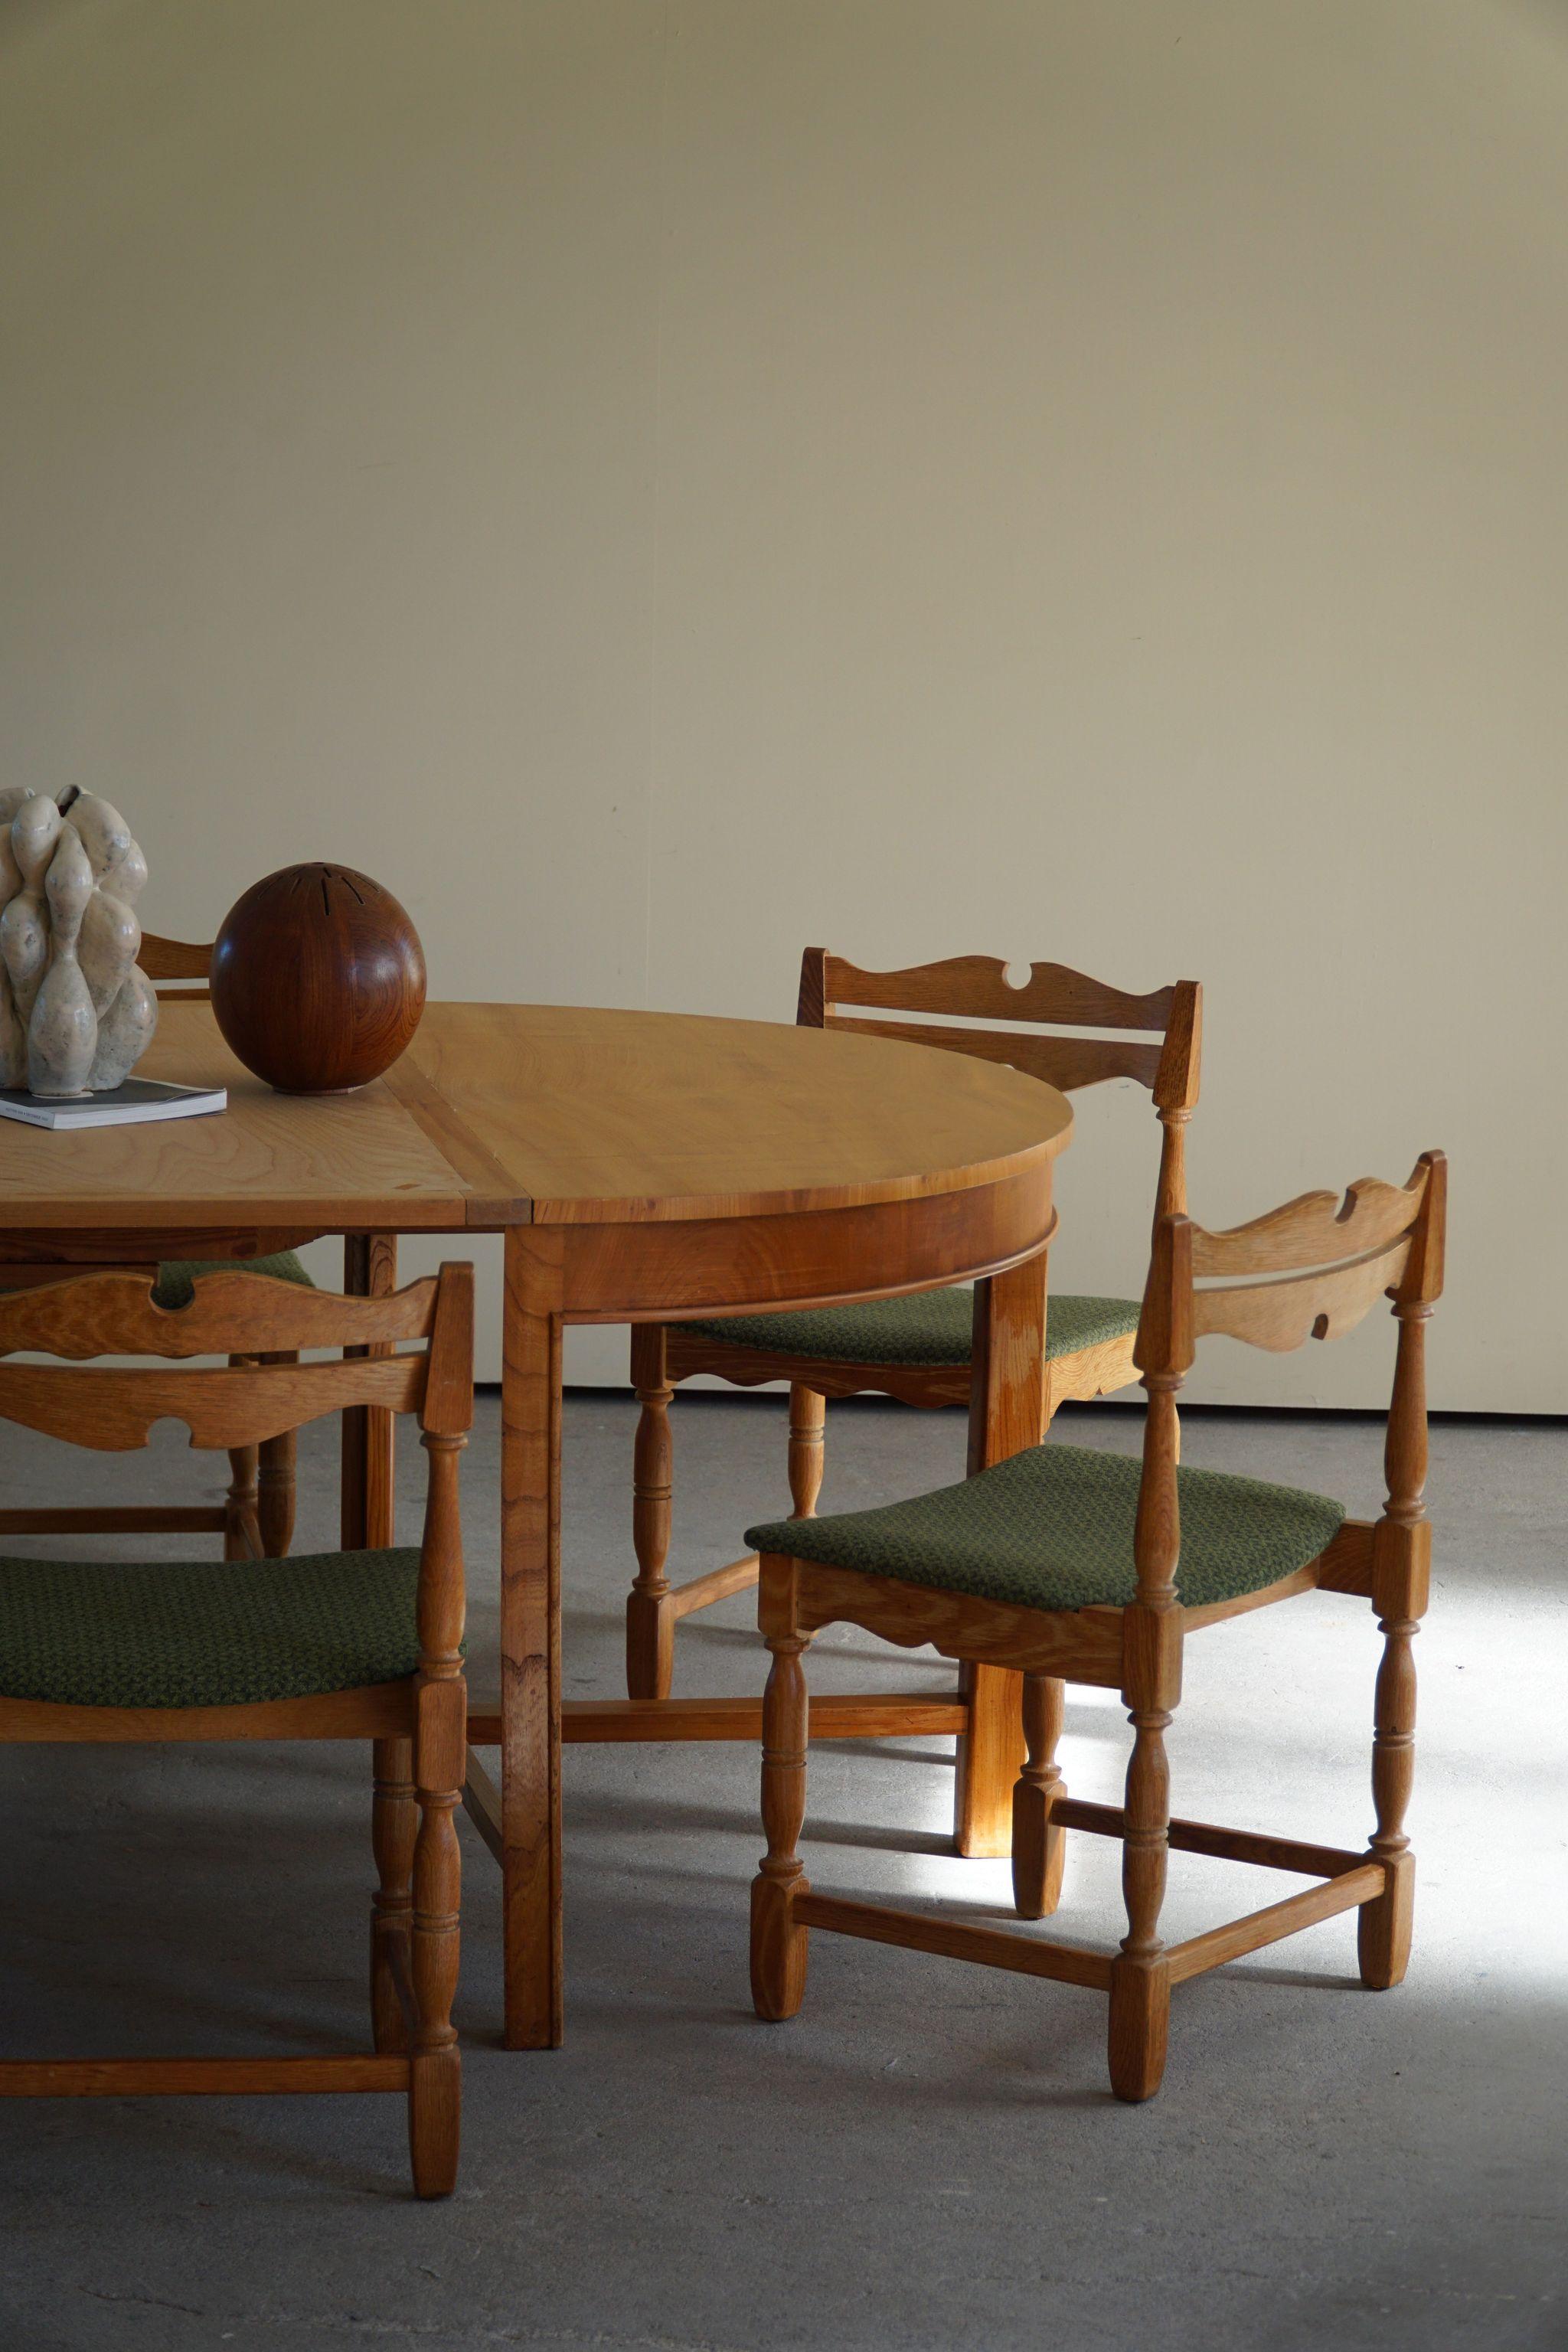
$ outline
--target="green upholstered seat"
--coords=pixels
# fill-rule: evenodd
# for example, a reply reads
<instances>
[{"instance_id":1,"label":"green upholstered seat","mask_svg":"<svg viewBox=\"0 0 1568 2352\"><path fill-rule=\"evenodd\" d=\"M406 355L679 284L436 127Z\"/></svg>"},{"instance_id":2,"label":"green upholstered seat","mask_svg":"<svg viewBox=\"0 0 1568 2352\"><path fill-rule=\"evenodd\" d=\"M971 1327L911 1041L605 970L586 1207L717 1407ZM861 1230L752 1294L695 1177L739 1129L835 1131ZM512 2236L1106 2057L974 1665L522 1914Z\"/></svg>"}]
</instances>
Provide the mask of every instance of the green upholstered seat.
<instances>
[{"instance_id":1,"label":"green upholstered seat","mask_svg":"<svg viewBox=\"0 0 1568 2352\"><path fill-rule=\"evenodd\" d=\"M973 1294L969 1289L950 1287L905 1297L805 1311L787 1311L697 1323L682 1327L721 1344L820 1361L906 1367L967 1365L972 1354ZM1048 1297L1047 1356L1052 1360L1136 1331L1141 1314L1138 1300L1065 1294Z\"/></svg>"},{"instance_id":2,"label":"green upholstered seat","mask_svg":"<svg viewBox=\"0 0 1568 2352\"><path fill-rule=\"evenodd\" d=\"M172 1260L161 1264L153 1297L159 1307L172 1310L190 1305L195 1281L205 1275L226 1270L238 1270L291 1282L305 1286L314 1286L312 1279L295 1252L289 1251L241 1261Z\"/></svg>"},{"instance_id":3,"label":"green upholstered seat","mask_svg":"<svg viewBox=\"0 0 1568 2352\"><path fill-rule=\"evenodd\" d=\"M1040 1611L1125 1605L1135 1597L1133 1532L1141 1471L1140 1459L1047 1441L963 1483L881 1508L803 1520L781 1520L751 1528L745 1540L754 1549ZM1193 1607L1236 1599L1280 1580L1317 1556L1342 1526L1345 1507L1321 1496L1225 1473L1180 1469L1181 1556L1175 1580L1182 1603Z\"/></svg>"},{"instance_id":4,"label":"green upholstered seat","mask_svg":"<svg viewBox=\"0 0 1568 2352\"><path fill-rule=\"evenodd\" d=\"M230 1563L113 1563L0 1558L0 1696L92 1706L168 1707L222 1706L294 1698L401 1679L417 1666L416 1605L419 1552L403 1548Z\"/></svg>"}]
</instances>

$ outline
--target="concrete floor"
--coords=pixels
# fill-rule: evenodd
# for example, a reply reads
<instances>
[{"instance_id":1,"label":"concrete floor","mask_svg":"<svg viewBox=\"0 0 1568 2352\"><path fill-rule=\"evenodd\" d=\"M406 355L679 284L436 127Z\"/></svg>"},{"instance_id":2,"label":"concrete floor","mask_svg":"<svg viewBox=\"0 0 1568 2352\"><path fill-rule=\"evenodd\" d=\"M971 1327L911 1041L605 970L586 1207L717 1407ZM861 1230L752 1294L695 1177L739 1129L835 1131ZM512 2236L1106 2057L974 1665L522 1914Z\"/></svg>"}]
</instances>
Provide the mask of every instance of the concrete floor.
<instances>
[{"instance_id":1,"label":"concrete floor","mask_svg":"<svg viewBox=\"0 0 1568 2352\"><path fill-rule=\"evenodd\" d=\"M498 1877L465 1826L465 2163L456 2200L423 2208L409 2198L397 2104L358 2098L14 2104L0 2138L0 2345L16 2352L514 2346L725 2352L1165 2347L1562 2347L1565 2089L1562 1632L1568 1430L1491 1423L1435 1432L1436 1587L1425 1633L1415 1836L1420 1862L1415 1958L1404 1989L1369 1996L1353 1979L1353 1923L1339 1919L1179 1991L1163 2095L1134 2111L1108 2096L1100 2000L1085 1992L818 1935L805 2013L787 2028L756 2023L746 1993L746 1886L759 1847L752 1748L575 1749L567 1759L568 2042L550 2056L500 2052ZM366 1768L357 1750L14 1752L9 1761L0 2010L9 2051L35 2054L360 2046L368 1863ZM1176 1810L1354 1845L1368 1831L1368 1717L1377 1645L1365 1603L1318 1595L1199 1638L1171 1743ZM949 1742L816 1751L807 1853L816 1884L1006 1918L1006 1866L951 1858ZM616 1690L633 1412L620 1398L577 1397L567 1413L568 1691ZM783 1486L782 1400L711 1398L677 1403L679 1568L715 1566ZM1191 1415L1187 1459L1294 1479L1376 1507L1379 1431L1368 1422ZM907 1493L960 1472L963 1419L862 1403L830 1416L828 1508ZM93 1462L24 1439L15 1493L189 1496L205 1465L179 1448ZM677 1672L686 1688L755 1689L759 1656L745 1595L683 1628ZM1064 1764L1078 1794L1117 1798L1128 1737L1112 1694L1070 1694ZM1175 1936L1289 1890L1270 1875L1177 1856L1164 1925ZM475 1649L493 1627L496 1410L489 1398L467 1469ZM813 1655L819 1687L941 1685L950 1669L839 1629ZM1117 1849L1075 1839L1060 1930L1115 1940ZM307 1454L300 1545L331 1540L331 1457L317 1444ZM1058 1426L1075 1441L1135 1448L1137 1415L1105 1408ZM413 1503L421 1458L408 1450L401 1486Z\"/></svg>"}]
</instances>

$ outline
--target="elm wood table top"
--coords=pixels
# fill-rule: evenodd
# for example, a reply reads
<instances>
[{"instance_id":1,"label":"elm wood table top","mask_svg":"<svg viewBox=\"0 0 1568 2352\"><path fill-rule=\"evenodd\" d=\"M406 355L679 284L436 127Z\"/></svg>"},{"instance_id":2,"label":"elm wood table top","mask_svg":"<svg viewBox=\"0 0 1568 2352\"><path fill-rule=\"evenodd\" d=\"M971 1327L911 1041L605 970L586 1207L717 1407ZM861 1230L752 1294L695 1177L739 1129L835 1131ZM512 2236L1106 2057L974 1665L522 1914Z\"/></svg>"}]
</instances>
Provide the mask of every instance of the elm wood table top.
<instances>
[{"instance_id":1,"label":"elm wood table top","mask_svg":"<svg viewBox=\"0 0 1568 2352\"><path fill-rule=\"evenodd\" d=\"M348 1234L347 1288L375 1293L394 1286L397 1233L503 1230L500 1698L470 1709L470 1738L501 1749L500 1790L471 1763L467 1801L502 1869L506 2040L514 2048L557 2043L563 2032L561 1756L563 1723L575 1738L716 1737L703 1708L679 1700L585 1703L564 1715L561 1685L560 1482L561 1332L566 1322L648 1319L870 1297L976 1277L971 1459L983 1465L1038 1441L1044 1403L1045 1251L1053 1225L1051 1164L1072 1133L1066 1097L1014 1069L934 1048L807 1028L628 1012L462 1004L429 1005L412 1047L384 1078L349 1097L281 1097L235 1064L205 1006L167 1003L145 1075L230 1088L226 1115L64 1135L0 1122L0 1256L49 1262L253 1254L331 1233ZM1019 1752L1016 1678L979 1666L965 1687L954 1807L961 1852L1005 1852ZM361 1408L344 1418L344 1542L352 1547L394 1541L392 1447L388 1415Z\"/></svg>"},{"instance_id":2,"label":"elm wood table top","mask_svg":"<svg viewBox=\"0 0 1568 2352\"><path fill-rule=\"evenodd\" d=\"M0 1124L0 1222L12 1228L309 1226L403 1231L747 1218L921 1199L982 1186L1036 1169L1068 1140L1072 1114L1064 1096L1011 1069L921 1047L767 1024L609 1010L432 1003L407 1055L384 1078L350 1096L278 1095L234 1061L205 1006L168 1004L142 1075L230 1089L224 1116L60 1134Z\"/></svg>"}]
</instances>

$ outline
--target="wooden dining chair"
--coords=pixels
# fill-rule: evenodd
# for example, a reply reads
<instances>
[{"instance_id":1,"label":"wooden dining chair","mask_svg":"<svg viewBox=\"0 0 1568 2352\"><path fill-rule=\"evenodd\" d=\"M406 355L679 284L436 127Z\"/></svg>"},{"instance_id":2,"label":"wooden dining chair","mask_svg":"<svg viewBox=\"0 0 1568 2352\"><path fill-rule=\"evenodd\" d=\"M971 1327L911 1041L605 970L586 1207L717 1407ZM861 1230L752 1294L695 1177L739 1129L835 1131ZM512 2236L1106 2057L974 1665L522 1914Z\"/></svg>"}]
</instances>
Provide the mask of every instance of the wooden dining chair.
<instances>
[{"instance_id":1,"label":"wooden dining chair","mask_svg":"<svg viewBox=\"0 0 1568 2352\"><path fill-rule=\"evenodd\" d=\"M804 1998L809 1930L816 1927L1084 1986L1109 1995L1109 2060L1114 2095L1136 2103L1154 2095L1164 2069L1171 1987L1346 1909L1358 1908L1360 1972L1366 1986L1386 1990L1404 1977L1411 1941L1415 1864L1403 1822L1412 1784L1415 1687L1411 1645L1428 1601L1430 1532L1422 1500L1426 1468L1424 1330L1442 1289L1447 1163L1427 1153L1404 1189L1365 1180L1345 1194L1310 1193L1237 1230L1210 1234L1180 1214L1160 1219L1140 1321L1136 1354L1148 1400L1142 1461L1049 1442L948 1489L878 1510L754 1527L747 1538L762 1553L760 1619L773 1659L764 1704L762 1801L768 1850L752 1890L752 1971L755 2007L765 2020L793 2017ZM1121 1839L1127 1932L1114 1954L812 1892L796 1849L805 1812L808 1706L801 1655L817 1629L847 1621L891 1641L1024 1672L1028 1755L1015 1792L1013 1859L1016 1907L1026 1919L1047 1916L1058 1901L1066 1831L1076 1828ZM1370 1599L1384 1641L1375 1692L1372 1777L1376 1829L1362 1853L1172 1818L1163 1738L1180 1696L1184 1637L1211 1624L1319 1588ZM1177 1466L1175 1399L1201 1337L1218 1333L1275 1351L1343 1335L1386 1294L1399 1336L1385 1448L1387 1499L1377 1521L1351 1520L1340 1502L1258 1480ZM1168 1947L1158 1933L1170 1847L1303 1874L1319 1885ZM1056 1760L1064 1679L1120 1689L1135 1734L1122 1807L1070 1800Z\"/></svg>"},{"instance_id":2,"label":"wooden dining chair","mask_svg":"<svg viewBox=\"0 0 1568 2352\"><path fill-rule=\"evenodd\" d=\"M219 1533L226 1559L283 1557L290 1546L296 1514L297 1442L294 1431L284 1431L259 1446L237 1447L229 1451L230 1482L222 1505L94 1506L0 1509L0 1534ZM160 1002L206 1002L212 946L172 940L143 932L138 961L155 983ZM195 1281L229 1261L177 1260L144 1269L156 1283L159 1303L172 1307L188 1302ZM312 1280L296 1252L286 1250L243 1261L253 1272L310 1287ZM0 1292L16 1282L56 1279L58 1269L0 1265Z\"/></svg>"},{"instance_id":3,"label":"wooden dining chair","mask_svg":"<svg viewBox=\"0 0 1568 2352\"><path fill-rule=\"evenodd\" d=\"M704 1372L742 1386L789 1381L788 1483L795 1517L812 1516L822 1482L826 1399L876 1391L923 1408L970 1402L973 1383L971 1291L956 1287L846 1306L632 1328L631 1379L641 1407L635 1450L633 1534L637 1572L626 1603L626 1687L632 1699L668 1696L677 1621L757 1581L754 1554L674 1588L666 1576L672 1512L672 1454L668 1413L675 1384ZM967 956L891 972L870 972L815 947L803 955L796 1023L951 1050L1016 1066L1068 1092L1123 1076L1149 1087L1163 1132L1155 1216L1185 1210L1184 1131L1199 1092L1201 987L1189 982L1133 996L1054 963L1036 963L1016 988L1000 959ZM1132 1383L1139 1301L1066 1293L1048 1298L1046 1426L1060 1403L1104 1395ZM1121 1033L1114 1036L1046 1035L996 1023ZM924 1018L864 1018L847 1007Z\"/></svg>"},{"instance_id":4,"label":"wooden dining chair","mask_svg":"<svg viewBox=\"0 0 1568 2352\"><path fill-rule=\"evenodd\" d=\"M185 1423L195 1448L246 1446L348 1408L417 1413L430 1461L422 1548L332 1552L264 1563L113 1563L0 1558L0 1742L105 1743L162 1741L369 1739L374 1745L373 1840L380 1883L372 1908L370 1977L373 2051L355 2055L5 2062L0 2064L0 2095L375 2091L405 2093L415 2186L422 2197L449 2194L458 2168L460 2073L450 2009L458 1973L459 1859L452 1811L461 1798L465 1759L464 1590L457 1471L472 1410L472 1268L455 1264L391 1297L353 1300L230 1267L205 1276L184 1306L165 1308L144 1277L120 1271L79 1275L0 1298L0 1356L30 1349L76 1362L0 1366L0 1418L97 1450L139 1449L165 1417ZM113 1353L172 1360L229 1352L228 1368L92 1367L79 1360ZM300 1349L344 1347L367 1351L343 1360L299 1363Z\"/></svg>"}]
</instances>

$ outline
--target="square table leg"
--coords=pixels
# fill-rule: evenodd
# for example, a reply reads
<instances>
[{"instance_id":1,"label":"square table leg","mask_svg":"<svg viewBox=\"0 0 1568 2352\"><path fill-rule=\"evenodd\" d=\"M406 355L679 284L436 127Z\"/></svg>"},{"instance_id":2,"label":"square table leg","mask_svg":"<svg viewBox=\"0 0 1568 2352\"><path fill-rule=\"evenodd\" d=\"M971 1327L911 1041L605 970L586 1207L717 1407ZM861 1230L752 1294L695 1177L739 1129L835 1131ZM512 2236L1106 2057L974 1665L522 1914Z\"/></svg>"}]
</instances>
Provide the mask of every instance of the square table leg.
<instances>
[{"instance_id":1,"label":"square table leg","mask_svg":"<svg viewBox=\"0 0 1568 2352\"><path fill-rule=\"evenodd\" d=\"M1043 1249L1030 1259L975 1285L969 1460L971 1475L1039 1442L1044 1408L1047 1254ZM1005 1855L1011 1846L1013 1790L1026 1751L1022 1727L1022 1675L998 1667L965 1664L961 1684L970 1709L969 1727L959 1739L954 1826L958 1852L971 1857Z\"/></svg>"},{"instance_id":2,"label":"square table leg","mask_svg":"<svg viewBox=\"0 0 1568 2352\"><path fill-rule=\"evenodd\" d=\"M561 1665L560 1480L563 1245L561 1230L523 1225L505 1232L501 1427L500 1639L502 1849L506 2047L558 2047L563 2025L561 1866Z\"/></svg>"}]
</instances>

